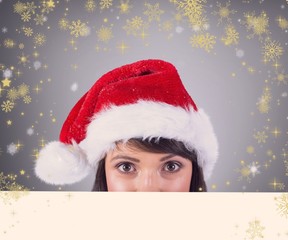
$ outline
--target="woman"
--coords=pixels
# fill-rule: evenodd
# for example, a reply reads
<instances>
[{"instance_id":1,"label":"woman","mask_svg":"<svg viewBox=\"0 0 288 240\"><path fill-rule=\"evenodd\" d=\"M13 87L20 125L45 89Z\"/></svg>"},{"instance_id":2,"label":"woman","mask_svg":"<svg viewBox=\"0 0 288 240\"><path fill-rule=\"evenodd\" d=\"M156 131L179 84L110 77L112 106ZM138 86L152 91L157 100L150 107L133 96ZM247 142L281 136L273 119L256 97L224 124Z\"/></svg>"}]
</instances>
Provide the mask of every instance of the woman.
<instances>
[{"instance_id":1,"label":"woman","mask_svg":"<svg viewBox=\"0 0 288 240\"><path fill-rule=\"evenodd\" d=\"M210 176L218 155L218 144L210 120L204 111L198 108L184 87L175 67L170 63L160 60L143 60L117 68L103 75L79 101L72 109L63 125L60 135L60 141L50 143L42 149L36 162L35 171L36 175L46 182L52 184L70 184L80 181L92 171L97 173L93 190L98 191L207 191L205 182Z\"/></svg>"}]
</instances>

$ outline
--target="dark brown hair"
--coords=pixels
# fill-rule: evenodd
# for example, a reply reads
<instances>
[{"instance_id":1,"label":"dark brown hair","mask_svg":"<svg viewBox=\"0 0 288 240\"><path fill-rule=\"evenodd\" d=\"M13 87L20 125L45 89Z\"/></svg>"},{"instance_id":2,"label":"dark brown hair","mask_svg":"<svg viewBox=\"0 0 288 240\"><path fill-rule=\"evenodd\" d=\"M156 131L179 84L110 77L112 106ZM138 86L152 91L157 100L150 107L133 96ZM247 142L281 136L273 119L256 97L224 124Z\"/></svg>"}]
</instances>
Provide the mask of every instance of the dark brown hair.
<instances>
[{"instance_id":1,"label":"dark brown hair","mask_svg":"<svg viewBox=\"0 0 288 240\"><path fill-rule=\"evenodd\" d=\"M190 184L190 192L200 192L198 191L206 192L207 190L206 184L204 179L203 174L202 168L198 165L197 160L197 155L194 150L190 151L187 148L182 142L177 141L173 139L156 138L144 140L140 139L133 138L125 142L126 146L148 152L157 153L169 153L177 155L189 159L192 163L192 170L193 168L192 176ZM99 161L98 167L94 184L92 191L107 191L107 185L105 167L105 158ZM117 147L117 142L115 146Z\"/></svg>"}]
</instances>

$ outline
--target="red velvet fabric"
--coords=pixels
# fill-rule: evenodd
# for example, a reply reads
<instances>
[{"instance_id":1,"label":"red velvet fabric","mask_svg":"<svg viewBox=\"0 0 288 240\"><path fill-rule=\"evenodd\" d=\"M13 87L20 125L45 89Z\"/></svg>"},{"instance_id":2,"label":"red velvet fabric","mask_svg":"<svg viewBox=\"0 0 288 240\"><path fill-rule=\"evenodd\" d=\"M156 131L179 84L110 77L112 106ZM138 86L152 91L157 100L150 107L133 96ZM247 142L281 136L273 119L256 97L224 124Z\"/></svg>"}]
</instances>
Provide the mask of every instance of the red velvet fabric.
<instances>
[{"instance_id":1,"label":"red velvet fabric","mask_svg":"<svg viewBox=\"0 0 288 240\"><path fill-rule=\"evenodd\" d=\"M79 143L86 137L86 129L90 122L91 118L98 113L111 105L116 105L118 106L135 103L140 100L161 102L187 109L192 106L196 112L198 110L196 105L185 89L175 67L170 63L160 60L143 60L117 68L103 75L81 99L76 104L72 109L63 125L60 135L60 142L71 144L72 139Z\"/></svg>"}]
</instances>

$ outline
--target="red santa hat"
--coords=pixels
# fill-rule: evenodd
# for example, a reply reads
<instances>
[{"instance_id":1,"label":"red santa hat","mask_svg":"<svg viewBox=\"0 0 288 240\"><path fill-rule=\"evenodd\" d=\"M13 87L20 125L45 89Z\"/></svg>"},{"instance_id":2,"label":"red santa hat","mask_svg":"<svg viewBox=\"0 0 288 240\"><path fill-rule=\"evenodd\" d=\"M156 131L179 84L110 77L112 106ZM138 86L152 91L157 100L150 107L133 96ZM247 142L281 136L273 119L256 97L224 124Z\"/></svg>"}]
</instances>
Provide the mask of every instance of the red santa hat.
<instances>
[{"instance_id":1,"label":"red santa hat","mask_svg":"<svg viewBox=\"0 0 288 240\"><path fill-rule=\"evenodd\" d=\"M36 161L35 172L38 177L49 184L71 184L82 180L93 170L97 169L97 164L105 155L111 149L115 146L115 142L121 140L125 141L135 137L144 139L159 138L175 139L184 143L187 148L196 151L198 164L203 170L205 181L209 178L218 155L218 143L208 116L202 109L198 108L185 89L175 67L170 63L160 60L143 60L117 68L103 75L77 103L70 112L62 128L59 141L49 143L40 151L38 160Z\"/></svg>"}]
</instances>

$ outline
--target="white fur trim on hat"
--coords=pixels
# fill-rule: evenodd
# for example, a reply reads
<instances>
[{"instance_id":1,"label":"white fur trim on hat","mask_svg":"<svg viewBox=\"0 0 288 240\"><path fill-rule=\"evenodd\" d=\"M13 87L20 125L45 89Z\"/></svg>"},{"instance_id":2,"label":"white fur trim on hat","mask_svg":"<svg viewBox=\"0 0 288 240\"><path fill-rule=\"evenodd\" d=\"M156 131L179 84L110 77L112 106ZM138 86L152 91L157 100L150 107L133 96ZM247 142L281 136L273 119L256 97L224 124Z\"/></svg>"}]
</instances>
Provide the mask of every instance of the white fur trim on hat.
<instances>
[{"instance_id":1,"label":"white fur trim on hat","mask_svg":"<svg viewBox=\"0 0 288 240\"><path fill-rule=\"evenodd\" d=\"M134 104L130 104L119 106L111 106L97 114L91 121L87 128L86 138L78 145L85 151L89 164L96 169L98 161L104 157L107 152L114 146L116 141L123 140L128 140L131 138L140 138L145 139L156 138L160 138L174 139L182 142L190 149L196 151L198 164L202 167L205 180L209 178L212 172L213 168L218 156L218 143L208 116L202 109L195 111L192 106L186 110L181 107L177 107L164 103L149 101L145 101L141 100Z\"/></svg>"},{"instance_id":2,"label":"white fur trim on hat","mask_svg":"<svg viewBox=\"0 0 288 240\"><path fill-rule=\"evenodd\" d=\"M91 169L88 164L86 158L85 154L74 141L72 145L67 145L60 142L55 142L50 143L43 148L40 152L39 157L36 162L35 171L36 175L44 181L51 184L71 184L79 181L86 177L89 173Z\"/></svg>"}]
</instances>

